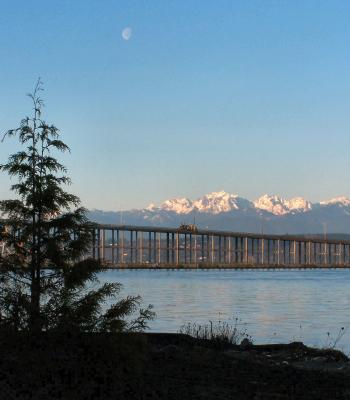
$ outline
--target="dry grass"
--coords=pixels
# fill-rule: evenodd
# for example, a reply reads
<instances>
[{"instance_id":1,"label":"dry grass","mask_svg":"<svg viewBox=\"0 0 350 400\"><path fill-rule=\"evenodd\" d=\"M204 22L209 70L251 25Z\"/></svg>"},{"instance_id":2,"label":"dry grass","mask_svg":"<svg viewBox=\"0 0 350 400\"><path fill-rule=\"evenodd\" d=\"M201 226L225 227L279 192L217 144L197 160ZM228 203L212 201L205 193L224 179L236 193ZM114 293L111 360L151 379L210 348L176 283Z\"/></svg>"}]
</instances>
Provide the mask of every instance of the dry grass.
<instances>
[{"instance_id":1,"label":"dry grass","mask_svg":"<svg viewBox=\"0 0 350 400\"><path fill-rule=\"evenodd\" d=\"M184 325L180 327L179 333L186 334L192 337L199 339L209 340L215 342L219 344L232 344L236 345L241 343L244 338L252 342L251 336L247 333L247 329L241 327L238 318L236 318L233 323L223 321L219 321L214 324L211 320L208 324L189 323Z\"/></svg>"}]
</instances>

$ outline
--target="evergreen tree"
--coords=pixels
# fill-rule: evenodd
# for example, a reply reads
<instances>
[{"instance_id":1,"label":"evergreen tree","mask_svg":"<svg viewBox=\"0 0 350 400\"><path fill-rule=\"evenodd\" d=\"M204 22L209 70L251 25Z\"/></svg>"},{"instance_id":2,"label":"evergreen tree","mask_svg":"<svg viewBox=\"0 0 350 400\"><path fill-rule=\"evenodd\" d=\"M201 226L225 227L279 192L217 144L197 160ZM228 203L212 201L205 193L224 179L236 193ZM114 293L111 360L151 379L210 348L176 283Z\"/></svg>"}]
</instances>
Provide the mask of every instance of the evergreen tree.
<instances>
[{"instance_id":1,"label":"evergreen tree","mask_svg":"<svg viewBox=\"0 0 350 400\"><path fill-rule=\"evenodd\" d=\"M117 300L122 285L115 283L99 284L98 273L104 268L100 262L91 258L85 258L89 251L92 241L93 224L86 218L86 210L80 206L80 199L64 189L71 183L66 174L66 169L53 155L54 151L67 152L69 148L60 138L59 130L42 119L43 102L40 96L42 84L39 79L34 91L30 96L33 104L33 116L22 119L19 128L8 130L3 137L17 137L23 150L9 156L8 162L0 166L1 170L6 172L17 181L10 188L18 195L18 199L0 201L0 209L4 218L0 235L0 239L4 246L0 259L0 328L38 332L45 330L66 329L86 332L99 331L116 332L128 330L141 330L146 328L147 321L155 316L149 305L147 309L139 309L141 298L131 296ZM106 301L117 301L107 308ZM133 312L138 312L136 318Z\"/></svg>"}]
</instances>

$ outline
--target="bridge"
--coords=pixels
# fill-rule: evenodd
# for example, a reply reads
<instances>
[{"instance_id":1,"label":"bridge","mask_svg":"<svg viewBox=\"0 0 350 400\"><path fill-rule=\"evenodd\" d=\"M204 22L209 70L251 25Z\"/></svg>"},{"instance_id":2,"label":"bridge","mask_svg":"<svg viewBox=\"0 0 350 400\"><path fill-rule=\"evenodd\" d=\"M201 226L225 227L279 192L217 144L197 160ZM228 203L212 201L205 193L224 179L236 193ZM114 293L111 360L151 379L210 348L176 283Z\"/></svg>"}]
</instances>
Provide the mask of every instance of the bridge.
<instances>
[{"instance_id":1,"label":"bridge","mask_svg":"<svg viewBox=\"0 0 350 400\"><path fill-rule=\"evenodd\" d=\"M92 252L93 257L105 261L108 268L201 268L205 269L214 268L344 268L350 268L350 241L340 240L330 240L315 236L310 236L272 235L199 229L193 225L183 225L178 228L153 227L124 225L98 225L94 230Z\"/></svg>"}]
</instances>

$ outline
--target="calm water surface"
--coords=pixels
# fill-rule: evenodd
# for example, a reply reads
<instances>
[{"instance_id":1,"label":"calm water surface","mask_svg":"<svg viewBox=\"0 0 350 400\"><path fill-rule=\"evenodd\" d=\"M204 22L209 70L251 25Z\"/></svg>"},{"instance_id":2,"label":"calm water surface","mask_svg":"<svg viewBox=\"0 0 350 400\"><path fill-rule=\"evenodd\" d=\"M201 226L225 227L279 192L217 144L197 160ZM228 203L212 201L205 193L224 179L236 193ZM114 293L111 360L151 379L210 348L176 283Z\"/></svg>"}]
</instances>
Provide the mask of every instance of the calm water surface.
<instances>
[{"instance_id":1,"label":"calm water surface","mask_svg":"<svg viewBox=\"0 0 350 400\"><path fill-rule=\"evenodd\" d=\"M108 270L101 275L102 281L121 282L124 286L123 294L141 294L144 304L153 304L157 317L150 325L152 331L167 332L177 332L182 325L188 322L232 321L237 317L256 343L301 341L311 345L323 346L327 344L327 331L334 340L342 326L349 329L340 341L337 347L350 354L350 270L308 270L304 271L290 270L283 271L195 270L168 271L162 270Z\"/></svg>"}]
</instances>

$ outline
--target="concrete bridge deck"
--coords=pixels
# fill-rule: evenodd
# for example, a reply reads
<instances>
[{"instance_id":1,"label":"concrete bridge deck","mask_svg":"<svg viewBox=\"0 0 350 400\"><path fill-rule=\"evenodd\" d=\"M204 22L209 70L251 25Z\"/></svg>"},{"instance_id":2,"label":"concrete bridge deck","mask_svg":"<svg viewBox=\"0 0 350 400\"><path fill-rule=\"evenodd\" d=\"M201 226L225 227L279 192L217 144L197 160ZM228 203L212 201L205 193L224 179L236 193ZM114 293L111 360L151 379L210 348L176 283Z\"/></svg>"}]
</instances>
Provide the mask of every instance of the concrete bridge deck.
<instances>
[{"instance_id":1,"label":"concrete bridge deck","mask_svg":"<svg viewBox=\"0 0 350 400\"><path fill-rule=\"evenodd\" d=\"M350 268L350 241L340 240L330 240L316 236L272 235L199 229L192 225L185 225L178 228L171 228L125 225L99 225L95 228L92 252L94 257L105 261L108 268L149 268L156 269L199 268L207 269L226 268L246 269L319 268Z\"/></svg>"}]
</instances>

